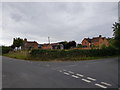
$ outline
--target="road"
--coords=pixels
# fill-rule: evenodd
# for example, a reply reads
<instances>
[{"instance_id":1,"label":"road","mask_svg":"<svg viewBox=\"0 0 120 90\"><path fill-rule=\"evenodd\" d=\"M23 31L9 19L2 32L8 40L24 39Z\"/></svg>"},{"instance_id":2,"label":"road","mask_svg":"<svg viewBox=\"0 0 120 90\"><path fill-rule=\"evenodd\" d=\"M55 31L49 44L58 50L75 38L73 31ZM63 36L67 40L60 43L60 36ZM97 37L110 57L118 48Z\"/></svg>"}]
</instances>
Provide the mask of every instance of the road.
<instances>
[{"instance_id":1,"label":"road","mask_svg":"<svg viewBox=\"0 0 120 90\"><path fill-rule=\"evenodd\" d=\"M18 60L6 57L2 57L2 88L118 88L118 58L112 58L95 60L81 61L76 61L56 62L55 61L49 62L28 61L22 60Z\"/></svg>"}]
</instances>

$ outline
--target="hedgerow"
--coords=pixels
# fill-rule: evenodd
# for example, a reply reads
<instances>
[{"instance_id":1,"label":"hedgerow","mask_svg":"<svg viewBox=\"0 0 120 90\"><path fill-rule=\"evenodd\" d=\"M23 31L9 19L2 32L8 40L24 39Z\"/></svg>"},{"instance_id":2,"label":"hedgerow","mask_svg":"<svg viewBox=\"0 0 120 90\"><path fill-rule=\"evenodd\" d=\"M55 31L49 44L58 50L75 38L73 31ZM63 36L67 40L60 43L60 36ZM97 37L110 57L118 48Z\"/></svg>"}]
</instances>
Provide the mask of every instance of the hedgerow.
<instances>
[{"instance_id":1,"label":"hedgerow","mask_svg":"<svg viewBox=\"0 0 120 90\"><path fill-rule=\"evenodd\" d=\"M58 59L59 58L60 59L65 58L72 59L70 58L83 57L98 57L111 56L118 55L118 51L115 49L110 48L112 49L105 48L107 49L98 49L84 50L75 50L77 49L73 50L75 49L71 50L47 50L35 49L30 52L30 56L35 58L47 60L45 59Z\"/></svg>"}]
</instances>

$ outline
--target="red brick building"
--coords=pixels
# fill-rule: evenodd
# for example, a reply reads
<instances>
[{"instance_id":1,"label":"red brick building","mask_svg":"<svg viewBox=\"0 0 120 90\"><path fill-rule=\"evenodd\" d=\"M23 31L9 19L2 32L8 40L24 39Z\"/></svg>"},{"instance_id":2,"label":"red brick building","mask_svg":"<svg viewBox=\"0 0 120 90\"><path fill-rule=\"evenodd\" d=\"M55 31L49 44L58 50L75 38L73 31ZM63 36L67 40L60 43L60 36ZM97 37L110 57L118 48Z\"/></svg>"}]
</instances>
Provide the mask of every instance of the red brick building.
<instances>
[{"instance_id":1,"label":"red brick building","mask_svg":"<svg viewBox=\"0 0 120 90\"><path fill-rule=\"evenodd\" d=\"M38 49L38 43L35 41L27 41L27 39L24 39L22 49Z\"/></svg>"},{"instance_id":2,"label":"red brick building","mask_svg":"<svg viewBox=\"0 0 120 90\"><path fill-rule=\"evenodd\" d=\"M41 48L42 49L52 49L52 45L50 44L43 44Z\"/></svg>"},{"instance_id":3,"label":"red brick building","mask_svg":"<svg viewBox=\"0 0 120 90\"><path fill-rule=\"evenodd\" d=\"M99 37L93 37L92 39L88 38L84 38L82 42L82 44L83 48L88 49L95 48L99 48L100 49L103 45L108 46L108 39L107 41L106 37L102 37L100 34Z\"/></svg>"}]
</instances>

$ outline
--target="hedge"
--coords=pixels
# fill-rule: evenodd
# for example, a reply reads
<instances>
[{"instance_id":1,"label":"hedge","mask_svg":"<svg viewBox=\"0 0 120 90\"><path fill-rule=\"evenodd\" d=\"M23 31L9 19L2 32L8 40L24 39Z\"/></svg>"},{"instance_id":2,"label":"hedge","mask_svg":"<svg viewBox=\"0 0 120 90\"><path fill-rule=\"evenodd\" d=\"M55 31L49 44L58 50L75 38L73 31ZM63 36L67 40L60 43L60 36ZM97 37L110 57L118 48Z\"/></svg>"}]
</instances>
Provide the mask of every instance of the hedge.
<instances>
[{"instance_id":1,"label":"hedge","mask_svg":"<svg viewBox=\"0 0 120 90\"><path fill-rule=\"evenodd\" d=\"M35 49L31 51L30 56L36 58L47 59L51 59L64 58L68 58L83 57L98 57L111 56L118 55L118 51L115 49L109 49L105 48L107 49L98 49L84 50L45 50Z\"/></svg>"}]
</instances>

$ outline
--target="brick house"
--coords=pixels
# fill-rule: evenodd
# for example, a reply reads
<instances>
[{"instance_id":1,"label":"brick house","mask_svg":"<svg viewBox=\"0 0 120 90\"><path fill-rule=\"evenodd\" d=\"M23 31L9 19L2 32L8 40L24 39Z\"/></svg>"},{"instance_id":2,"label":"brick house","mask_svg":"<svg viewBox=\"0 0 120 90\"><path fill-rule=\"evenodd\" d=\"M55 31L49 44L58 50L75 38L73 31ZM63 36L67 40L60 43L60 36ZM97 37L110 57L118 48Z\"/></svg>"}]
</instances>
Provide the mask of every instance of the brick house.
<instances>
[{"instance_id":1,"label":"brick house","mask_svg":"<svg viewBox=\"0 0 120 90\"><path fill-rule=\"evenodd\" d=\"M43 44L41 48L42 49L52 49L52 45L50 44Z\"/></svg>"},{"instance_id":2,"label":"brick house","mask_svg":"<svg viewBox=\"0 0 120 90\"><path fill-rule=\"evenodd\" d=\"M26 37L23 42L22 50L23 49L38 49L38 43L35 41L27 41Z\"/></svg>"},{"instance_id":3,"label":"brick house","mask_svg":"<svg viewBox=\"0 0 120 90\"><path fill-rule=\"evenodd\" d=\"M99 37L93 37L92 39L88 38L84 38L82 42L82 44L83 48L88 49L95 48L99 48L100 49L103 45L108 46L108 39L107 41L106 37L102 37L100 34Z\"/></svg>"},{"instance_id":4,"label":"brick house","mask_svg":"<svg viewBox=\"0 0 120 90\"><path fill-rule=\"evenodd\" d=\"M64 49L64 46L62 44L56 43L53 43L49 44L39 44L39 48L44 49Z\"/></svg>"}]
</instances>

